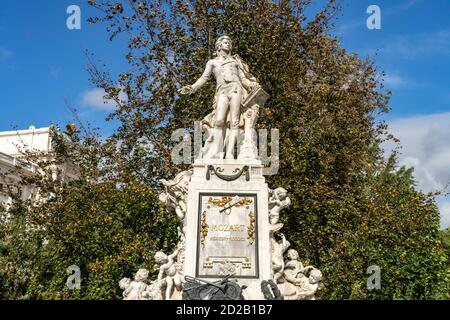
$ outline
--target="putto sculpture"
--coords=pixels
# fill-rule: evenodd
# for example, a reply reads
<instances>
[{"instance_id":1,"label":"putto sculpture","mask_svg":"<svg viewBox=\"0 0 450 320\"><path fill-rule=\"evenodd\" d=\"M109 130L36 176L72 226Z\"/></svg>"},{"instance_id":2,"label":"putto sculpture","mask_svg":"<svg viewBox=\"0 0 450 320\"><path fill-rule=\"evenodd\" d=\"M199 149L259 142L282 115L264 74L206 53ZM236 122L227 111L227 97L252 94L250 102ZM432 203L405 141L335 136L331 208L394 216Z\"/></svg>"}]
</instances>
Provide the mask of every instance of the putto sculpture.
<instances>
[{"instance_id":1,"label":"putto sculpture","mask_svg":"<svg viewBox=\"0 0 450 320\"><path fill-rule=\"evenodd\" d=\"M134 280L127 278L122 278L119 283L120 288L125 291L123 293L124 300L149 300L149 295L147 291L148 284L146 282L149 272L145 269L139 269L135 275Z\"/></svg>"},{"instance_id":2,"label":"putto sculpture","mask_svg":"<svg viewBox=\"0 0 450 320\"><path fill-rule=\"evenodd\" d=\"M154 258L156 266L159 271L157 281L164 281L165 287L165 291L163 295L163 299L167 300L171 299L174 292L181 293L182 287L182 276L179 272L175 259L180 251L176 250L172 254L168 255L161 251L156 252Z\"/></svg>"},{"instance_id":3,"label":"putto sculpture","mask_svg":"<svg viewBox=\"0 0 450 320\"><path fill-rule=\"evenodd\" d=\"M269 190L269 208L270 212L269 215L270 223L274 225L278 223L279 221L279 217L281 210L288 207L291 203L290 199L287 194L287 192L284 188L280 187L273 190Z\"/></svg>"},{"instance_id":4,"label":"putto sculpture","mask_svg":"<svg viewBox=\"0 0 450 320\"><path fill-rule=\"evenodd\" d=\"M168 180L162 179L160 181L165 189L159 196L159 200L166 206L166 210L173 209L175 212L179 222L179 228L182 234L186 233L185 232L185 217L187 205L186 203L187 199L188 186L190 179L192 175L192 170L181 171L173 180L166 181Z\"/></svg>"},{"instance_id":5,"label":"putto sculpture","mask_svg":"<svg viewBox=\"0 0 450 320\"><path fill-rule=\"evenodd\" d=\"M299 258L298 252L291 248L287 253L288 261L285 262L283 273L283 277L279 279L279 286L282 294L286 300L315 300L315 295L317 291L321 289L321 285L322 275L321 271L312 266L308 266L304 267L302 263L298 260Z\"/></svg>"}]
</instances>

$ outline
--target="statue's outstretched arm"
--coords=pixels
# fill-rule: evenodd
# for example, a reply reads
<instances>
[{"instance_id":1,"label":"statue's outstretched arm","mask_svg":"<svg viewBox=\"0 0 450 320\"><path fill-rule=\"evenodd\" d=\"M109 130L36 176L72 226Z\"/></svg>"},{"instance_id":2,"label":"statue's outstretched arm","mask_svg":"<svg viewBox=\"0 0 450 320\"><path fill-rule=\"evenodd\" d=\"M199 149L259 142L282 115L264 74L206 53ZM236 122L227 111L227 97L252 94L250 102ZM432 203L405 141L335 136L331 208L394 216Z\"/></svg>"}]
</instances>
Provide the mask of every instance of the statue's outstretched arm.
<instances>
[{"instance_id":1,"label":"statue's outstretched arm","mask_svg":"<svg viewBox=\"0 0 450 320\"><path fill-rule=\"evenodd\" d=\"M177 248L172 254L168 256L169 260L175 258L178 254L179 250Z\"/></svg>"},{"instance_id":2,"label":"statue's outstretched arm","mask_svg":"<svg viewBox=\"0 0 450 320\"><path fill-rule=\"evenodd\" d=\"M212 62L210 61L208 61L206 65L205 69L201 77L192 85L194 92L195 92L205 84L209 79L211 75L212 71Z\"/></svg>"},{"instance_id":3,"label":"statue's outstretched arm","mask_svg":"<svg viewBox=\"0 0 450 320\"><path fill-rule=\"evenodd\" d=\"M207 62L205 69L202 75L193 85L189 85L185 86L177 91L181 94L192 94L194 93L206 83L209 79L211 75L212 71L212 64L211 60Z\"/></svg>"}]
</instances>

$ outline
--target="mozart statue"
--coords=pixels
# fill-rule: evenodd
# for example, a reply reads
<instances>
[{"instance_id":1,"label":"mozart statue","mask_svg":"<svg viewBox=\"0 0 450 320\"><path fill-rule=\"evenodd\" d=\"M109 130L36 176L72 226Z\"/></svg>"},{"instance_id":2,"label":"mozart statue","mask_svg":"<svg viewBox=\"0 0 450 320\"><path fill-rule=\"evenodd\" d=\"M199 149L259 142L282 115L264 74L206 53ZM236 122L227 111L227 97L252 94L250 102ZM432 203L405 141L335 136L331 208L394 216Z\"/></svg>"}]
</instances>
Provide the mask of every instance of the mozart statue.
<instances>
[{"instance_id":1,"label":"mozart statue","mask_svg":"<svg viewBox=\"0 0 450 320\"><path fill-rule=\"evenodd\" d=\"M203 150L203 158L221 158L225 147L225 159L234 159L234 149L238 141L239 133L239 128L243 126L243 121L241 106L251 92L255 92L260 87L256 79L249 73L248 66L242 61L238 55L231 55L232 45L231 39L225 35L218 38L215 45L216 53L216 57L208 61L203 74L193 85L188 85L181 88L178 92L184 95L189 95L194 93L206 83L213 73L216 80L216 91L214 99L214 111L205 117L202 122L209 130L210 134Z\"/></svg>"}]
</instances>

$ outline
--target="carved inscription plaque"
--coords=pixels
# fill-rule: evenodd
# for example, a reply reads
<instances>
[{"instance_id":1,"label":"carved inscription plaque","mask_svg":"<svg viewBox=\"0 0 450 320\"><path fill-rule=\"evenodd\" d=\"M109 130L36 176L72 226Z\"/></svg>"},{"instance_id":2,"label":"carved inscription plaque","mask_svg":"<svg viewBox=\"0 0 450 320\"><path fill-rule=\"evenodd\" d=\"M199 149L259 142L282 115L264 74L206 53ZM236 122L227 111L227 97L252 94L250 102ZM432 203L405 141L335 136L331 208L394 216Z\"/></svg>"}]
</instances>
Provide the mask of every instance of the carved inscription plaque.
<instances>
[{"instance_id":1,"label":"carved inscription plaque","mask_svg":"<svg viewBox=\"0 0 450 320\"><path fill-rule=\"evenodd\" d=\"M199 198L197 255L196 260L196 276L206 278L221 278L231 274L236 278L255 278L259 277L258 270L257 199L256 194L242 193L200 193Z\"/></svg>"}]
</instances>

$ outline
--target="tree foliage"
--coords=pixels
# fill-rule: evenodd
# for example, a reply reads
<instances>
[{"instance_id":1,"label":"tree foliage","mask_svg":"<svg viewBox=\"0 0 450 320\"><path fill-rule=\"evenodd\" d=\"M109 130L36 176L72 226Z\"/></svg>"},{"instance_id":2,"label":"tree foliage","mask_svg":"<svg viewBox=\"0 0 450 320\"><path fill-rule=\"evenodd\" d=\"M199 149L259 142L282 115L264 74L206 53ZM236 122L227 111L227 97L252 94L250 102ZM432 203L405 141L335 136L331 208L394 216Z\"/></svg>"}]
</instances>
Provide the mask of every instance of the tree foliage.
<instances>
[{"instance_id":1,"label":"tree foliage","mask_svg":"<svg viewBox=\"0 0 450 320\"><path fill-rule=\"evenodd\" d=\"M340 5L331 0L311 18L307 16L310 0L272 1L265 0L157 1L130 0L121 2L88 0L89 4L99 9L99 15L90 19L92 23L105 24L111 41L119 37L127 40L129 69L113 75L90 63L89 69L92 82L107 92L107 98L115 100L118 106L109 117L120 121L120 127L105 144L83 136L81 144L67 144L61 141L60 162L70 159L82 167L81 180L66 183L56 191L54 180L36 181L44 194L52 195L51 200L36 207L18 203L11 212L12 217L0 229L4 241L0 263L0 285L7 289L2 297L63 298L120 298L116 282L123 276L129 276L140 266L152 267L152 255L157 248L168 249L177 241L173 215L166 215L158 205L159 179L171 177L184 168L171 163L171 133L180 127L192 132L194 122L210 112L215 88L213 81L189 98L177 96L177 89L199 78L207 60L212 58L217 37L226 33L233 41L233 51L241 56L270 97L258 120L259 128L277 128L280 132L280 169L277 175L268 177L270 187L284 186L290 194L292 205L282 216L287 237L304 261L315 265L323 271L325 284L321 299L415 299L448 298L449 281L446 277L446 256L440 241L439 214L432 196L415 191L411 169L397 167L395 154L385 162L380 144L388 138L386 124L377 121L377 115L388 111L389 91L384 88L381 72L371 59L362 59L340 47L339 40L329 34ZM81 291L75 293L65 290L65 267L77 263L85 276ZM372 265L381 267L381 290L367 290L367 268ZM12 277L12 270L19 271L20 277ZM126 101L121 100L121 92L127 95Z\"/></svg>"}]
</instances>

